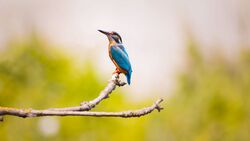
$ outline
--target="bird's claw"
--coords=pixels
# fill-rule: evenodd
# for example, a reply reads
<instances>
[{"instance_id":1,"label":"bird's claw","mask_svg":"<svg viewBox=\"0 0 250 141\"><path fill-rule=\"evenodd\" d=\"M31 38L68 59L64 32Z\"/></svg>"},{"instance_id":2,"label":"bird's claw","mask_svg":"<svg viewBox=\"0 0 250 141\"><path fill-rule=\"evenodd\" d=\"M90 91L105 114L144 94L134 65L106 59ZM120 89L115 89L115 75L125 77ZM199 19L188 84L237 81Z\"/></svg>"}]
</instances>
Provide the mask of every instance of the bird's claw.
<instances>
[{"instance_id":1,"label":"bird's claw","mask_svg":"<svg viewBox=\"0 0 250 141\"><path fill-rule=\"evenodd\" d=\"M118 87L126 85L126 83L119 80L119 73L116 73L112 75L112 80L110 80L114 82L112 83L114 83L118 86L120 86Z\"/></svg>"},{"instance_id":2,"label":"bird's claw","mask_svg":"<svg viewBox=\"0 0 250 141\"><path fill-rule=\"evenodd\" d=\"M118 76L121 72L120 73L119 69L115 68L117 69L111 74L118 74Z\"/></svg>"}]
</instances>

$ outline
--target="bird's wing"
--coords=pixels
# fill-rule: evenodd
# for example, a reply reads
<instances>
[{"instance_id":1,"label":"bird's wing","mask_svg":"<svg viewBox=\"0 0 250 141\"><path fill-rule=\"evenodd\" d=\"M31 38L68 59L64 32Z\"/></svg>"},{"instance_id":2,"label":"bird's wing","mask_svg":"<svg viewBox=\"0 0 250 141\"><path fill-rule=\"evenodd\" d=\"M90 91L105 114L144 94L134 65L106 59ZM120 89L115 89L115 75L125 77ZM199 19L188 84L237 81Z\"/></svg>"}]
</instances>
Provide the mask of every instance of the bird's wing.
<instances>
[{"instance_id":1,"label":"bird's wing","mask_svg":"<svg viewBox=\"0 0 250 141\"><path fill-rule=\"evenodd\" d=\"M128 54L125 49L125 47L121 44L119 44L118 47L125 53L128 58L129 58Z\"/></svg>"},{"instance_id":2,"label":"bird's wing","mask_svg":"<svg viewBox=\"0 0 250 141\"><path fill-rule=\"evenodd\" d=\"M127 71L131 71L131 66L127 53L123 51L120 47L116 46L112 46L110 50L111 52L112 57L119 66L120 67L125 70Z\"/></svg>"}]
</instances>

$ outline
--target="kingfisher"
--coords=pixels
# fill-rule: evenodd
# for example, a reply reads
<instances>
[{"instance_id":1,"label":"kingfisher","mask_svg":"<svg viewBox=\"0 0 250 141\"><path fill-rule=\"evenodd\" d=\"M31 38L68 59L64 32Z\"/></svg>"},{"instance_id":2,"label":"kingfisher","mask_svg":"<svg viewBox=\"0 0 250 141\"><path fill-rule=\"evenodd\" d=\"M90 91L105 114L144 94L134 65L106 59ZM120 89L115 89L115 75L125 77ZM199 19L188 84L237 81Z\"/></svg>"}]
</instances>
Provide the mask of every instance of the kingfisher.
<instances>
[{"instance_id":1,"label":"kingfisher","mask_svg":"<svg viewBox=\"0 0 250 141\"><path fill-rule=\"evenodd\" d=\"M127 82L130 86L131 81L132 69L128 54L125 49L124 45L123 45L121 36L116 32L115 31L109 32L101 30L97 30L100 32L104 34L108 37L109 43L108 48L109 56L111 60L114 64L116 66L116 70L112 73L119 73L117 74L123 73L126 77L127 78Z\"/></svg>"}]
</instances>

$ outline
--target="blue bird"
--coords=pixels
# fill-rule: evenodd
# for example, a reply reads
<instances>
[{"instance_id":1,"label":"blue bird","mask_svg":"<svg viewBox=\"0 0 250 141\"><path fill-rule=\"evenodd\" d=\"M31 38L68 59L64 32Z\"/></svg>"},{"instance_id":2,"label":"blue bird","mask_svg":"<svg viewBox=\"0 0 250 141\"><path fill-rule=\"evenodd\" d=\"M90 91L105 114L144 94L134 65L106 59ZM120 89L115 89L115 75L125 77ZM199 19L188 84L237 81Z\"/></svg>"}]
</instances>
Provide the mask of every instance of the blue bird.
<instances>
[{"instance_id":1,"label":"blue bird","mask_svg":"<svg viewBox=\"0 0 250 141\"><path fill-rule=\"evenodd\" d=\"M130 86L132 71L132 69L128 54L125 49L122 43L122 39L120 35L116 32L108 32L101 30L97 30L100 32L104 34L108 37L109 43L108 47L109 55L110 58L116 67L116 69L114 73L119 73L117 74L124 73L127 79L127 82Z\"/></svg>"}]
</instances>

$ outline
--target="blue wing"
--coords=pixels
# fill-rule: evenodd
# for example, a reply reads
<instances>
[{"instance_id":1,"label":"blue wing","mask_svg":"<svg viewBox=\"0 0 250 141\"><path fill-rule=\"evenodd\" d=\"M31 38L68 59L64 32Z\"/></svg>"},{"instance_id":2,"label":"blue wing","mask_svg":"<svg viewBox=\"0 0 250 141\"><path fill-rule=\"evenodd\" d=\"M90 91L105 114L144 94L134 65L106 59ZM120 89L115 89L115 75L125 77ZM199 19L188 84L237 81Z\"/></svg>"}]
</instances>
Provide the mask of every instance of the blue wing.
<instances>
[{"instance_id":1,"label":"blue wing","mask_svg":"<svg viewBox=\"0 0 250 141\"><path fill-rule=\"evenodd\" d=\"M123 69L127 71L131 70L131 65L127 54L126 51L125 51L119 47L117 46L112 46L110 52L111 50L111 53L112 57L119 66Z\"/></svg>"},{"instance_id":2,"label":"blue wing","mask_svg":"<svg viewBox=\"0 0 250 141\"><path fill-rule=\"evenodd\" d=\"M132 74L132 70L128 55L123 46L122 47L124 48L122 48L118 46L111 46L111 49L110 49L112 57L114 60L119 66L120 67L125 70L127 71L126 77L127 77L128 84L130 84L131 74Z\"/></svg>"},{"instance_id":3,"label":"blue wing","mask_svg":"<svg viewBox=\"0 0 250 141\"><path fill-rule=\"evenodd\" d=\"M128 55L128 54L125 49L123 45L121 44L119 44L118 47L125 53L128 58L129 58Z\"/></svg>"}]
</instances>

